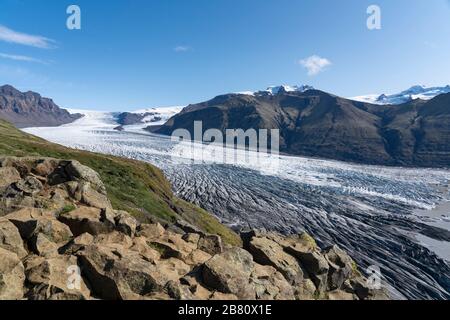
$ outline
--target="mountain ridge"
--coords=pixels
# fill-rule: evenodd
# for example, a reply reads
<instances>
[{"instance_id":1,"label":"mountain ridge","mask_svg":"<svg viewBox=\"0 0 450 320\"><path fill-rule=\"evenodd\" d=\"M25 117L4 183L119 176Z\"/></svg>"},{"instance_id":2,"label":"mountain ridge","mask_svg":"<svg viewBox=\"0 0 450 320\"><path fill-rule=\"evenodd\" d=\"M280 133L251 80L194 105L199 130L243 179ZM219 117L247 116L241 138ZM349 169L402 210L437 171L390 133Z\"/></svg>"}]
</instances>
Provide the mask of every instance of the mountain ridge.
<instances>
[{"instance_id":1,"label":"mountain ridge","mask_svg":"<svg viewBox=\"0 0 450 320\"><path fill-rule=\"evenodd\" d=\"M22 92L9 85L0 86L0 118L8 121L14 124L18 127L41 126L58 126L64 124L70 123L82 117L80 114L71 114L66 110L61 108L54 103L52 99L46 98L35 92L30 91Z\"/></svg>"},{"instance_id":2,"label":"mountain ridge","mask_svg":"<svg viewBox=\"0 0 450 320\"><path fill-rule=\"evenodd\" d=\"M443 94L427 101L418 99L399 105L379 105L342 98L319 90L310 89L302 92L281 92L275 95L257 95L231 94L221 95L205 102L189 105L154 132L170 136L175 129L186 129L193 135L193 121L202 121L204 130L215 128L224 131L228 129L280 129L280 151L290 154L325 158L369 164L444 167L450 165L450 105L448 101L450 94Z\"/></svg>"},{"instance_id":3,"label":"mountain ridge","mask_svg":"<svg viewBox=\"0 0 450 320\"><path fill-rule=\"evenodd\" d=\"M410 102L416 99L429 100L441 94L450 93L450 85L439 87L429 87L422 85L415 85L406 90L399 93L393 94L377 94L353 97L348 99L364 102L383 105L394 104L400 104Z\"/></svg>"}]
</instances>

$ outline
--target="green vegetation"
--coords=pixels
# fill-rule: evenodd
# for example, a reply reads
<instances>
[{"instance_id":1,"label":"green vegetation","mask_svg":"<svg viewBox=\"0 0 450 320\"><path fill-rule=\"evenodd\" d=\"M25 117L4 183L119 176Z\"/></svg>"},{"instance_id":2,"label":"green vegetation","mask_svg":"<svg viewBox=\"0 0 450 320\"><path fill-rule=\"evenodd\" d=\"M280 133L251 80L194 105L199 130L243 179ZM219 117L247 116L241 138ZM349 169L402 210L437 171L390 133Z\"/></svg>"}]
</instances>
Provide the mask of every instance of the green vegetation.
<instances>
[{"instance_id":1,"label":"green vegetation","mask_svg":"<svg viewBox=\"0 0 450 320\"><path fill-rule=\"evenodd\" d=\"M61 214L69 213L70 212L75 210L76 208L73 204L69 204L65 206L64 206L60 213Z\"/></svg>"},{"instance_id":2,"label":"green vegetation","mask_svg":"<svg viewBox=\"0 0 450 320\"><path fill-rule=\"evenodd\" d=\"M167 252L170 251L163 245L158 243L148 242L146 243L152 248L159 252L162 258L163 257L167 256Z\"/></svg>"},{"instance_id":3,"label":"green vegetation","mask_svg":"<svg viewBox=\"0 0 450 320\"><path fill-rule=\"evenodd\" d=\"M353 274L355 277L362 276L362 275L359 270L358 267L357 263L353 260L352 261L352 270Z\"/></svg>"},{"instance_id":4,"label":"green vegetation","mask_svg":"<svg viewBox=\"0 0 450 320\"><path fill-rule=\"evenodd\" d=\"M99 173L107 189L108 196L114 208L127 211L143 222L156 221L164 223L172 223L181 217L204 231L222 236L225 242L235 245L240 243L239 236L222 224L214 217L205 211L175 197L171 191L171 187L161 171L148 163L112 156L71 149L44 140L29 134L22 132L6 121L0 119L0 155L24 157L31 156L51 157L61 159L74 159L85 165L90 167Z\"/></svg>"},{"instance_id":5,"label":"green vegetation","mask_svg":"<svg viewBox=\"0 0 450 320\"><path fill-rule=\"evenodd\" d=\"M308 233L304 232L303 233L299 235L299 238L309 244L312 248L316 248L318 247L316 242L314 238L311 237Z\"/></svg>"}]
</instances>

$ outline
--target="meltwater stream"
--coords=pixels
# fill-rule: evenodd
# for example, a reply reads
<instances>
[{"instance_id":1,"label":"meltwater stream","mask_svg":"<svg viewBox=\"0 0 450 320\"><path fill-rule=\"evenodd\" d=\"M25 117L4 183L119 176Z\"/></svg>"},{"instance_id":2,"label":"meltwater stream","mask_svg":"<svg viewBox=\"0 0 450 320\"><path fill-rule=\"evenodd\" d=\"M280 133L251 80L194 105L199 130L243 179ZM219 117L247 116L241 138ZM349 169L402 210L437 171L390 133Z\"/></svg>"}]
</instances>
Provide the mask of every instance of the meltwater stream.
<instances>
[{"instance_id":1,"label":"meltwater stream","mask_svg":"<svg viewBox=\"0 0 450 320\"><path fill-rule=\"evenodd\" d=\"M441 209L449 199L450 170L396 168L356 165L333 161L296 157L280 156L277 169L264 165L257 167L247 163L239 164L220 164L207 161L201 163L192 160L186 146L172 141L168 138L145 133L137 127L132 131L118 132L111 129L116 125L107 114L92 113L72 124L54 128L30 128L25 131L66 146L147 161L161 168L169 178L177 195L206 209L234 228L249 227L265 228L287 234L305 230L318 240L320 246L336 244L348 251L361 267L362 271L370 265L380 266L385 285L390 289L395 298L422 299L450 299L450 266L448 261L450 250L450 205L438 215L427 214L439 204Z\"/></svg>"}]
</instances>

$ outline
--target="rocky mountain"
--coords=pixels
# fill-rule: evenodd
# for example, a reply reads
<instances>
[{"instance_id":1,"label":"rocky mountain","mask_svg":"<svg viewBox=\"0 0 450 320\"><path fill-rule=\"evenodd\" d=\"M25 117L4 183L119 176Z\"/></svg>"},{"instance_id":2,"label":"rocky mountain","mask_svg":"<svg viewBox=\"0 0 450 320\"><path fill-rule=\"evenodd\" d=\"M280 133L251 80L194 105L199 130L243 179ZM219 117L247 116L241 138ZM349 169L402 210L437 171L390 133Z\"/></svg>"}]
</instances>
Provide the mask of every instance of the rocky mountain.
<instances>
[{"instance_id":1,"label":"rocky mountain","mask_svg":"<svg viewBox=\"0 0 450 320\"><path fill-rule=\"evenodd\" d=\"M421 85L417 85L410 88L399 93L393 94L370 95L360 96L354 97L349 99L353 100L383 105L394 104L401 104L405 103L410 102L417 99L425 100L429 100L441 94L450 93L450 85L443 87L429 87Z\"/></svg>"},{"instance_id":2,"label":"rocky mountain","mask_svg":"<svg viewBox=\"0 0 450 320\"><path fill-rule=\"evenodd\" d=\"M206 233L180 219L165 227L158 223L141 223L126 211L114 209L108 197L107 188L98 173L74 160L36 157L0 157L0 280L0 299L59 300L80 300L97 299L120 300L179 299L183 300L256 299L260 300L327 299L336 300L389 299L384 289L373 289L359 272L355 263L347 253L335 246L323 249L318 248L314 240L306 234L284 238L276 234L253 231L242 234L243 247L225 244L220 236Z\"/></svg>"},{"instance_id":3,"label":"rocky mountain","mask_svg":"<svg viewBox=\"0 0 450 320\"><path fill-rule=\"evenodd\" d=\"M50 99L42 97L37 93L29 91L27 92L21 92L13 87L8 85L0 86L0 118L8 121L19 127L59 126L60 125L70 123L80 118L81 114L71 114L66 110L60 108Z\"/></svg>"},{"instance_id":4,"label":"rocky mountain","mask_svg":"<svg viewBox=\"0 0 450 320\"><path fill-rule=\"evenodd\" d=\"M170 136L175 129L188 129L193 136L194 121L203 121L203 131L215 127L225 133L225 129L280 129L280 151L291 154L326 158L370 164L427 166L437 167L450 165L450 93L440 95L428 101L416 100L401 105L378 105L346 99L318 90L309 89L296 91L281 90L275 94L229 94L216 97L209 101L187 106L155 132Z\"/></svg>"},{"instance_id":5,"label":"rocky mountain","mask_svg":"<svg viewBox=\"0 0 450 320\"><path fill-rule=\"evenodd\" d=\"M168 119L176 114L182 110L182 107L160 107L156 108L150 108L136 111L132 112L123 112L115 115L115 119L119 125L123 126L139 124L149 124L147 125L161 124L168 120Z\"/></svg>"}]
</instances>

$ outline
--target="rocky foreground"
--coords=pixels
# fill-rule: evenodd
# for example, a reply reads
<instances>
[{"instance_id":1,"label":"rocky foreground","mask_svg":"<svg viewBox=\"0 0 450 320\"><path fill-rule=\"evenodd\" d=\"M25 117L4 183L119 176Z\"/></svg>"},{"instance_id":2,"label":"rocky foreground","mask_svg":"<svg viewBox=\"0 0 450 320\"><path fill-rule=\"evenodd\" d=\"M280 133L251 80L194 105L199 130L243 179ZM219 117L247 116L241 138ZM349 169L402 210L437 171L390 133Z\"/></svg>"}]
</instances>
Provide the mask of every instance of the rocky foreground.
<instances>
[{"instance_id":1,"label":"rocky foreground","mask_svg":"<svg viewBox=\"0 0 450 320\"><path fill-rule=\"evenodd\" d=\"M321 250L312 238L305 234L292 237L283 237L276 234L253 231L242 234L243 248L226 245L219 236L207 234L182 221L163 227L160 223L142 224L126 212L114 210L107 197L106 188L95 171L77 162L45 158L24 158L0 157L0 299L62 300L67 299L236 299L301 299L331 299L336 300L389 299L385 291L369 289L366 279L360 275L354 262L347 254L336 246Z\"/></svg>"}]
</instances>

